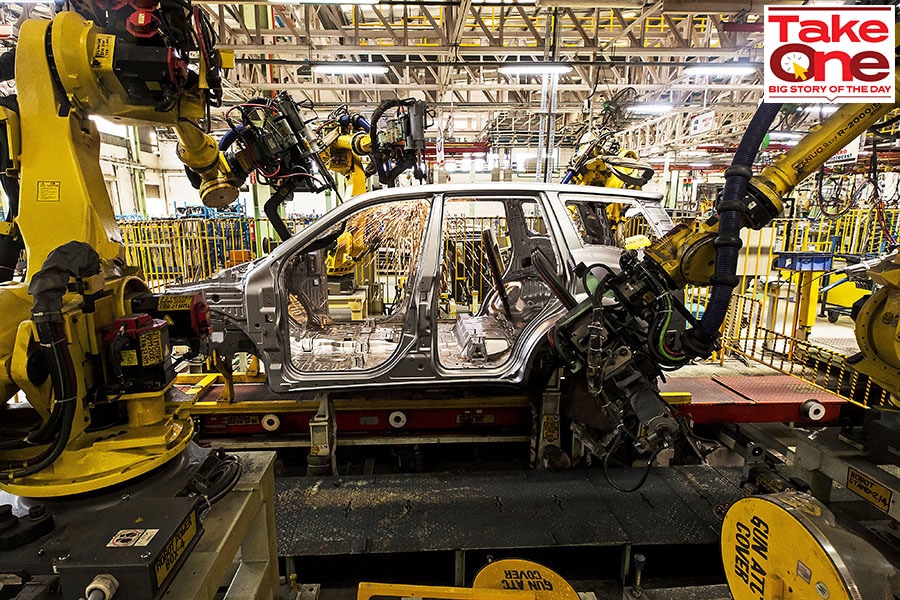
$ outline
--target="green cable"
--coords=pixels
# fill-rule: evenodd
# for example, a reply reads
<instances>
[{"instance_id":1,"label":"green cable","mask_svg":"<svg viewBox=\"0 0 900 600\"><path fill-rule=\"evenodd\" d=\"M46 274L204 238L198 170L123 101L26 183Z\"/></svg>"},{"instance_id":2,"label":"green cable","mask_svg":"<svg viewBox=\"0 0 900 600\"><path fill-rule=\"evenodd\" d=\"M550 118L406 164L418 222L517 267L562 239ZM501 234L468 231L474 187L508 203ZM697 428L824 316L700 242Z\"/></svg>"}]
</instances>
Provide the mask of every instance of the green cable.
<instances>
[{"instance_id":1,"label":"green cable","mask_svg":"<svg viewBox=\"0 0 900 600\"><path fill-rule=\"evenodd\" d=\"M662 326L658 340L657 339L658 348L661 354L668 359L677 362L681 362L685 360L684 355L679 356L670 354L666 348L663 341L671 318L672 306L671 298L666 297L667 303L667 311L665 321Z\"/></svg>"}]
</instances>

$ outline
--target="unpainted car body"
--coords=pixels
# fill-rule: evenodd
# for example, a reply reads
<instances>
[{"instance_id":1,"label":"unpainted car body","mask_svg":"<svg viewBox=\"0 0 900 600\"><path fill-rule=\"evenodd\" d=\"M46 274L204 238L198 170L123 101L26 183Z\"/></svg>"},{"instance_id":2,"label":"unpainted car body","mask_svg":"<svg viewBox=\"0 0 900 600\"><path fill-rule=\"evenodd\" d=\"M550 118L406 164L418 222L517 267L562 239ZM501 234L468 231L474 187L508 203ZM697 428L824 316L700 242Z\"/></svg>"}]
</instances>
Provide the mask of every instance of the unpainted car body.
<instances>
[{"instance_id":1,"label":"unpainted car body","mask_svg":"<svg viewBox=\"0 0 900 600\"><path fill-rule=\"evenodd\" d=\"M657 194L632 190L575 186L502 183L498 184L434 185L391 189L365 194L334 209L262 258L220 273L213 279L180 288L184 291L203 290L213 315L212 347L224 355L245 351L260 357L273 392L435 384L522 384L550 328L566 311L547 283L548 278L576 297L584 293L574 272L577 265L602 263L616 270L621 252L609 214L641 214L655 237L672 227ZM545 265L543 279L536 263ZM498 291L501 277L505 298Z\"/></svg>"}]
</instances>

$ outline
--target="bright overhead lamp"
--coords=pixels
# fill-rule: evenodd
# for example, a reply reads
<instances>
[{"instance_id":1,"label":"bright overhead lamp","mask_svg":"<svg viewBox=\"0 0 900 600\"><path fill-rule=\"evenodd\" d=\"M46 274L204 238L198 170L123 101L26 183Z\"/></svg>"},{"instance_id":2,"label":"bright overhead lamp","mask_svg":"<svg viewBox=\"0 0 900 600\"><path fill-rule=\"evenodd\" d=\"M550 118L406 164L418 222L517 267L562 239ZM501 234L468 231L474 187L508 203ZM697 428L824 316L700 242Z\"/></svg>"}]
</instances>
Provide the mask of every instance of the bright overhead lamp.
<instances>
[{"instance_id":1,"label":"bright overhead lamp","mask_svg":"<svg viewBox=\"0 0 900 600\"><path fill-rule=\"evenodd\" d=\"M799 140L805 135L799 132L785 131L774 130L769 132L769 137L770 141L794 141Z\"/></svg>"},{"instance_id":2,"label":"bright overhead lamp","mask_svg":"<svg viewBox=\"0 0 900 600\"><path fill-rule=\"evenodd\" d=\"M837 111L838 107L833 105L805 105L802 110L807 113L812 113L817 114L828 115L832 114Z\"/></svg>"},{"instance_id":3,"label":"bright overhead lamp","mask_svg":"<svg viewBox=\"0 0 900 600\"><path fill-rule=\"evenodd\" d=\"M569 65L554 63L511 63L499 67L498 72L505 75L532 75L555 74L564 74L569 73L573 68Z\"/></svg>"},{"instance_id":4,"label":"bright overhead lamp","mask_svg":"<svg viewBox=\"0 0 900 600\"><path fill-rule=\"evenodd\" d=\"M384 75L389 71L388 67L383 65L359 64L332 64L328 65L314 65L311 70L316 73L334 75Z\"/></svg>"},{"instance_id":5,"label":"bright overhead lamp","mask_svg":"<svg viewBox=\"0 0 900 600\"><path fill-rule=\"evenodd\" d=\"M692 75L730 77L735 76L743 76L750 75L756 72L756 67L748 64L734 63L724 63L720 64L707 64L690 66L684 69L684 74Z\"/></svg>"},{"instance_id":6,"label":"bright overhead lamp","mask_svg":"<svg viewBox=\"0 0 900 600\"><path fill-rule=\"evenodd\" d=\"M635 114L652 115L663 114L671 111L674 107L670 104L639 104L635 105L629 106L626 109L627 111Z\"/></svg>"}]
</instances>

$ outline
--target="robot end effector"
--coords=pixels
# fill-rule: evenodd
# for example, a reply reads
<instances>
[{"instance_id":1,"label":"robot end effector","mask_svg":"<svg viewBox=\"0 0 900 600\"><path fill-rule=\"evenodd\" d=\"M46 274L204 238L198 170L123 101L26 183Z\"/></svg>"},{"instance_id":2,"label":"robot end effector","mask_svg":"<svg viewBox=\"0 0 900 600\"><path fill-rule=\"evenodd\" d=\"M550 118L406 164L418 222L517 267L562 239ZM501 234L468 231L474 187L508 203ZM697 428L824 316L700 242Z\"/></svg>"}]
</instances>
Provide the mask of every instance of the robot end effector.
<instances>
[{"instance_id":1,"label":"robot end effector","mask_svg":"<svg viewBox=\"0 0 900 600\"><path fill-rule=\"evenodd\" d=\"M214 208L224 207L236 201L243 178L234 174L225 157L219 150L218 146L211 136L192 126L179 125L175 127L179 139L178 156L193 175L192 181L198 189L204 205Z\"/></svg>"}]
</instances>

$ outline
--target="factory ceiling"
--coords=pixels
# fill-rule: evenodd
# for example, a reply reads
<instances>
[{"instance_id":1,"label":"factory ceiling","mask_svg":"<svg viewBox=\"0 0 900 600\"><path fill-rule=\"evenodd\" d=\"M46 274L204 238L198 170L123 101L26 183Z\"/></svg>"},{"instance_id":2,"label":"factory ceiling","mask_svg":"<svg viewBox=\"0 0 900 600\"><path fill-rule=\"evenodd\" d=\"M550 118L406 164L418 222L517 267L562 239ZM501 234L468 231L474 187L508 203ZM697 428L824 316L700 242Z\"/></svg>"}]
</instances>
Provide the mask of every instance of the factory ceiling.
<instances>
[{"instance_id":1,"label":"factory ceiling","mask_svg":"<svg viewBox=\"0 0 900 600\"><path fill-rule=\"evenodd\" d=\"M531 144L536 113L554 112L559 144L573 145L584 131L601 123L616 129L629 146L641 151L690 148L706 144L726 145L740 134L762 96L762 1L619 0L599 3L589 0L438 0L426 2L395 0L375 4L281 3L259 0L237 3L214 0L195 0L208 14L218 36L219 47L235 51L236 65L227 78L226 103L285 90L311 101L320 115L346 104L350 110L369 114L382 100L417 96L435 108L439 127L452 136L485 139L497 146ZM1 16L9 23L24 17L51 13L54 6L38 4L4 5ZM569 71L556 76L505 74L504 67L551 63ZM698 133L693 121L714 109L713 127ZM381 67L383 74L362 74L360 66ZM350 66L350 74L327 74L337 65ZM746 66L741 73L727 71L722 64ZM663 114L645 114L659 105L670 108ZM800 4L769 0L767 4Z\"/></svg>"}]
</instances>

